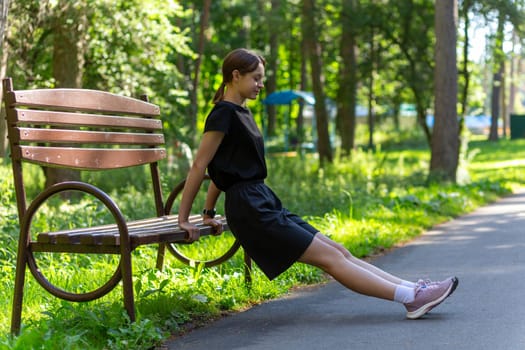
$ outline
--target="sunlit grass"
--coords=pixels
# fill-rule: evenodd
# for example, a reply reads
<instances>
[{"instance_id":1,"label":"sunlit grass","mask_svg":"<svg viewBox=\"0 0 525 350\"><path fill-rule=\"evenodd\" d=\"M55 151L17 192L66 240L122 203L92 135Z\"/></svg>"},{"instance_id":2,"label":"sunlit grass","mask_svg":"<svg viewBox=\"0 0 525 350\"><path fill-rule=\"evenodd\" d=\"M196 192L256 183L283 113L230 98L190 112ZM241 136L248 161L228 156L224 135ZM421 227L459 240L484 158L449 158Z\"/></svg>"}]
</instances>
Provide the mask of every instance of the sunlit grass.
<instances>
[{"instance_id":1,"label":"sunlit grass","mask_svg":"<svg viewBox=\"0 0 525 350\"><path fill-rule=\"evenodd\" d=\"M299 157L268 156L269 177L267 182L290 210L303 216L324 233L345 245L357 256L363 257L407 241L434 225L470 211L518 188L525 182L525 140L502 140L497 143L478 140L470 142L464 164L470 180L462 185L426 183L430 157L428 148L420 142L398 140L392 144L386 139L373 150L356 150L351 159L336 159L333 165L319 169L318 161L312 154ZM322 282L325 278L319 270L298 263L272 283L255 267L250 288L245 284L242 250L223 265L205 269L200 266L187 267L168 254L162 271L155 270L156 250L152 247L140 247L133 254L138 321L128 325L122 302L122 291L120 286L100 300L77 304L54 299L42 289L31 276L27 276L23 315L24 328L20 337L11 340L8 335L9 329L17 243L18 226L11 171L8 164L0 165L0 236L3 243L0 249L0 275L4 288L0 289L0 306L4 311L0 316L0 348L13 349L87 349L151 348L171 333L182 331L189 324L198 325L232 311L241 310L263 301L283 295L296 285ZM63 283L66 288L90 288L105 280L114 270L116 261L111 257L61 256L47 254L42 263L43 270L52 281ZM154 215L152 199L146 195L149 182L145 172L138 172L131 177L121 170L106 177L99 173L89 175L95 184L111 194L128 218L139 218ZM97 223L108 218L98 204L87 199L78 199L66 206L50 204L42 209L42 216L36 218L34 230L38 231ZM223 243L227 248L232 241L218 237L182 247L184 254L201 258L215 255ZM32 182L29 195L34 196L42 185L40 169L29 170ZM168 175L162 180L165 194L184 176L164 171ZM204 193L200 193L194 208L201 209ZM51 224L49 216L55 217L55 224ZM173 211L178 210L176 200Z\"/></svg>"}]
</instances>

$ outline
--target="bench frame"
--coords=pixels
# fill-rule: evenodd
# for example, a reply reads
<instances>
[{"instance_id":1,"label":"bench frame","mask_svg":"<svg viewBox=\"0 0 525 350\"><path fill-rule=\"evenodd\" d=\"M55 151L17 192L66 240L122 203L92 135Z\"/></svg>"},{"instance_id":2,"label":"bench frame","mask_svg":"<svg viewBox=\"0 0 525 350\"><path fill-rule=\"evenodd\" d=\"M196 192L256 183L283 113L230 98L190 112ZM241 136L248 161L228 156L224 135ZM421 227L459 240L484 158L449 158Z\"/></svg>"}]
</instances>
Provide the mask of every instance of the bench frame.
<instances>
[{"instance_id":1,"label":"bench frame","mask_svg":"<svg viewBox=\"0 0 525 350\"><path fill-rule=\"evenodd\" d=\"M166 248L181 260L172 244L186 242L188 233L179 227L176 215L170 215L173 202L183 189L184 181L177 185L164 203L162 193L158 164L166 155L159 106L147 102L147 96L136 99L96 90L78 89L54 89L14 90L11 78L5 78L3 82L7 125L20 227L11 326L11 332L16 335L20 332L26 266L42 287L55 296L66 300L80 302L95 300L112 291L122 279L124 306L131 321L135 321L135 312L132 273L131 252L140 245L158 244L157 268L162 268ZM149 165L157 217L127 222L114 200L102 190L88 183L76 181L66 181L50 186L28 203L22 166L23 161L40 165L82 170L104 170ZM84 253L91 254L120 254L120 262L111 278L99 288L85 293L72 293L52 285L40 271L32 252ZM114 217L115 224L54 232L40 233L33 239L30 233L33 216L47 199L65 191L80 191L98 198ZM229 259L239 248L240 244L236 240L232 247L222 256L217 259L205 262L205 266L217 265ZM213 234L211 227L203 224L201 215L192 215L189 219L201 228L201 236ZM251 260L245 253L246 279L250 280ZM221 218L225 232L228 228L225 218Z\"/></svg>"}]
</instances>

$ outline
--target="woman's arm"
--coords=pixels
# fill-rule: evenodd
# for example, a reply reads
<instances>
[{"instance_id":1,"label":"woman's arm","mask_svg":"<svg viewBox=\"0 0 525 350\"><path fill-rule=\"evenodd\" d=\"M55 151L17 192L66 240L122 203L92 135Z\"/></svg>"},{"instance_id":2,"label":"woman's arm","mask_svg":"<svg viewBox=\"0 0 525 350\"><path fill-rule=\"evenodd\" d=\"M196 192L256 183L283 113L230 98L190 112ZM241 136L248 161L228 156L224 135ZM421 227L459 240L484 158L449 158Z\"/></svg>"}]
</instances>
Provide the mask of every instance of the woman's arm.
<instances>
[{"instance_id":1,"label":"woman's arm","mask_svg":"<svg viewBox=\"0 0 525 350\"><path fill-rule=\"evenodd\" d=\"M210 210L214 209L218 198L221 193L221 189L220 191L216 186L213 181L210 181L209 187L208 188L207 195L204 208Z\"/></svg>"},{"instance_id":2,"label":"woman's arm","mask_svg":"<svg viewBox=\"0 0 525 350\"><path fill-rule=\"evenodd\" d=\"M208 188L207 195L204 208L208 210L214 210L217 200L221 193L221 192L211 180ZM214 227L213 235L220 235L223 231L222 223L218 220L203 213L203 224L210 225Z\"/></svg>"},{"instance_id":3,"label":"woman's arm","mask_svg":"<svg viewBox=\"0 0 525 350\"><path fill-rule=\"evenodd\" d=\"M188 219L191 211L192 205L204 178L207 167L218 148L224 136L224 133L216 131L210 131L204 133L194 161L189 171L183 191L179 211L178 218L180 227L189 233L188 241L196 241L199 237L199 230L197 226L189 223ZM219 223L215 222L210 224L215 224L214 227L218 227ZM213 200L217 200L218 192Z\"/></svg>"}]
</instances>

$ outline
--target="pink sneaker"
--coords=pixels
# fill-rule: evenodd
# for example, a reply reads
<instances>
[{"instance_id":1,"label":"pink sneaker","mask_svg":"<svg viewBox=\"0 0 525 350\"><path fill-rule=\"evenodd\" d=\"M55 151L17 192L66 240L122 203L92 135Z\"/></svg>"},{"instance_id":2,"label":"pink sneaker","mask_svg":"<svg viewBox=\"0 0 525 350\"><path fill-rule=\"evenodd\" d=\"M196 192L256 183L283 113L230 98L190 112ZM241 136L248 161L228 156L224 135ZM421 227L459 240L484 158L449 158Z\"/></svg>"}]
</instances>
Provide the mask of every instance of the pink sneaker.
<instances>
[{"instance_id":1,"label":"pink sneaker","mask_svg":"<svg viewBox=\"0 0 525 350\"><path fill-rule=\"evenodd\" d=\"M429 284L425 283L419 284L416 288L415 300L413 302L405 304L407 311L406 317L410 319L417 319L424 315L447 298L456 288L458 284L458 280L456 277L452 277L440 282L433 282Z\"/></svg>"},{"instance_id":2,"label":"pink sneaker","mask_svg":"<svg viewBox=\"0 0 525 350\"><path fill-rule=\"evenodd\" d=\"M430 279L419 279L416 283L416 287L421 286L426 286L439 284L444 283L449 283L450 280L452 280L454 284L453 287L452 291L450 292L449 296L453 293L456 288L458 284L458 279L455 277L448 277L448 278L442 281L433 281Z\"/></svg>"},{"instance_id":3,"label":"pink sneaker","mask_svg":"<svg viewBox=\"0 0 525 350\"><path fill-rule=\"evenodd\" d=\"M433 281L430 279L420 279L416 282L416 286L424 286L431 285L436 283L438 282Z\"/></svg>"}]
</instances>

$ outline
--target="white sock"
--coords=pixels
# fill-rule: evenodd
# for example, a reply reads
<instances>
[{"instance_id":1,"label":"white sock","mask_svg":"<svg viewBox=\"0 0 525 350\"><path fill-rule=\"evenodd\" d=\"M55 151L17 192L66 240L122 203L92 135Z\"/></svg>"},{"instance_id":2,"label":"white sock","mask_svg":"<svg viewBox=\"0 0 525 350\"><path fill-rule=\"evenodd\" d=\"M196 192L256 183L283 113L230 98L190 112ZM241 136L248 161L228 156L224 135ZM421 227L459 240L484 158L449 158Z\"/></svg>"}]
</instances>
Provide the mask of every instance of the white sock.
<instances>
[{"instance_id":1,"label":"white sock","mask_svg":"<svg viewBox=\"0 0 525 350\"><path fill-rule=\"evenodd\" d=\"M404 286L412 288L416 288L416 283L410 281L402 280L401 283L402 286Z\"/></svg>"},{"instance_id":2,"label":"white sock","mask_svg":"<svg viewBox=\"0 0 525 350\"><path fill-rule=\"evenodd\" d=\"M397 285L395 290L394 301L405 304L408 303L413 302L415 298L415 288L411 288L403 285Z\"/></svg>"}]
</instances>

